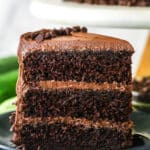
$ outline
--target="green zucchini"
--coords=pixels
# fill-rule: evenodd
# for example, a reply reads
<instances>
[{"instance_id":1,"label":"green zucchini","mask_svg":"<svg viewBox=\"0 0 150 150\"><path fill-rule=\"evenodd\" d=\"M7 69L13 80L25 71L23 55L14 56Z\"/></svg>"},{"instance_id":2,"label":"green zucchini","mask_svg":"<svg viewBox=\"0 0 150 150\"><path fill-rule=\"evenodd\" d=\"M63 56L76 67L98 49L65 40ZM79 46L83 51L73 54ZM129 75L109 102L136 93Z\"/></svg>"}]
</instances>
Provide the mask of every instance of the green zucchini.
<instances>
[{"instance_id":1,"label":"green zucchini","mask_svg":"<svg viewBox=\"0 0 150 150\"><path fill-rule=\"evenodd\" d=\"M15 56L9 56L11 57L1 58L0 59L0 74L5 73L7 72L18 68L18 64L17 57Z\"/></svg>"},{"instance_id":2,"label":"green zucchini","mask_svg":"<svg viewBox=\"0 0 150 150\"><path fill-rule=\"evenodd\" d=\"M1 103L6 99L12 97L16 95L16 83L18 74L18 70L14 70L9 72L8 72L0 75L0 103Z\"/></svg>"}]
</instances>

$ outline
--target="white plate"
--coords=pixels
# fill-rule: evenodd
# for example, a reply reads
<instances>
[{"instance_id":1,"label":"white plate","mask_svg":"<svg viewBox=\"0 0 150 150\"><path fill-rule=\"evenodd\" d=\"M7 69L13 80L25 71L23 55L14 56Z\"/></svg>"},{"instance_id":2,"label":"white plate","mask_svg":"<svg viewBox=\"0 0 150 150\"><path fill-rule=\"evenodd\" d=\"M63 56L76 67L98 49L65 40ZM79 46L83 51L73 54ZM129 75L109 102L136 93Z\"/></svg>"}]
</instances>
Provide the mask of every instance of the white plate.
<instances>
[{"instance_id":1,"label":"white plate","mask_svg":"<svg viewBox=\"0 0 150 150\"><path fill-rule=\"evenodd\" d=\"M117 27L134 28L145 28L149 29L150 27L150 7L137 7L117 6L105 6L85 4L81 4L69 2L63 2L63 0L33 0L30 7L31 11L35 16L57 22L57 23L74 24L79 24L93 26Z\"/></svg>"}]
</instances>

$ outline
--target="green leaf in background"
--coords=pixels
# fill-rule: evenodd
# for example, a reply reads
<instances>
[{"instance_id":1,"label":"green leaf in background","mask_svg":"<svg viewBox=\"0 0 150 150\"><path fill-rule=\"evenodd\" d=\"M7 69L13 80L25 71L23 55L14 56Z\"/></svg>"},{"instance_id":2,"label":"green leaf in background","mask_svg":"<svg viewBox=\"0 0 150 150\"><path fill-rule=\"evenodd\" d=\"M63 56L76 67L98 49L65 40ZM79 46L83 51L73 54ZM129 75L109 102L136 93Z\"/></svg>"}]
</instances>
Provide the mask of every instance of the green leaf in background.
<instances>
[{"instance_id":1,"label":"green leaf in background","mask_svg":"<svg viewBox=\"0 0 150 150\"><path fill-rule=\"evenodd\" d=\"M16 106L11 104L16 101L16 97L14 97L9 99L8 99L0 105L0 114L2 114L8 112L14 111L16 108Z\"/></svg>"},{"instance_id":2,"label":"green leaf in background","mask_svg":"<svg viewBox=\"0 0 150 150\"><path fill-rule=\"evenodd\" d=\"M150 103L145 103L138 101L134 100L132 103L135 109L142 110L142 111L150 113Z\"/></svg>"},{"instance_id":3,"label":"green leaf in background","mask_svg":"<svg viewBox=\"0 0 150 150\"><path fill-rule=\"evenodd\" d=\"M16 95L16 83L18 75L18 70L14 70L9 72L8 72L0 75L0 103L1 103L6 99L7 99Z\"/></svg>"},{"instance_id":4,"label":"green leaf in background","mask_svg":"<svg viewBox=\"0 0 150 150\"><path fill-rule=\"evenodd\" d=\"M0 58L0 74L5 73L9 71L14 70L18 68L18 64L17 57L15 56L9 56L11 57L4 58Z\"/></svg>"}]
</instances>

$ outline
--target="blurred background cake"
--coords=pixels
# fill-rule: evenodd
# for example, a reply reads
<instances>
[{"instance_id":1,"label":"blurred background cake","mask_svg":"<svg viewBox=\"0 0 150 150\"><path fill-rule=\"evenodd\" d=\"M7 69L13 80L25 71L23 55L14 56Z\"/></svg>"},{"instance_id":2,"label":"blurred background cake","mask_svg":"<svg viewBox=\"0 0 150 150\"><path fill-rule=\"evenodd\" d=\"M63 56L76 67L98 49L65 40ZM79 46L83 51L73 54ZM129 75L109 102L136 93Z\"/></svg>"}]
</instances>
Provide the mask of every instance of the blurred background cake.
<instances>
[{"instance_id":1,"label":"blurred background cake","mask_svg":"<svg viewBox=\"0 0 150 150\"><path fill-rule=\"evenodd\" d=\"M129 6L150 6L150 1L148 0L66 0L64 1L69 1L81 3L83 3L96 4L101 5L114 5Z\"/></svg>"}]
</instances>

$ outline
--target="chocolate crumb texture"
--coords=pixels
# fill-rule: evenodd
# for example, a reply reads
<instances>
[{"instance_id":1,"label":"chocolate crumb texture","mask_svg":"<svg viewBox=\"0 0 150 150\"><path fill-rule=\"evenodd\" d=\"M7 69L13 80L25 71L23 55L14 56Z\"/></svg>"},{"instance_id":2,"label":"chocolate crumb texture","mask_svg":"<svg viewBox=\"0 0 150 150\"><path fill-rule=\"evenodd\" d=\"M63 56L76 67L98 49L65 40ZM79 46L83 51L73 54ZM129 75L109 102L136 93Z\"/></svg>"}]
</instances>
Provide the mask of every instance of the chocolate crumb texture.
<instances>
[{"instance_id":1,"label":"chocolate crumb texture","mask_svg":"<svg viewBox=\"0 0 150 150\"><path fill-rule=\"evenodd\" d=\"M130 56L131 58L131 53L129 52L119 52L103 51L105 52L97 51L93 51L87 50L85 51L66 51L62 52L46 51L48 52L38 51L30 53L29 53L25 56L23 61L24 67L23 74L23 78L25 82L29 82L45 80L66 81L70 80L74 80L80 82L82 82L81 81L90 83L91 82L102 83L107 82L112 83L115 81L119 83L124 82L128 84L131 84L132 79L131 78L131 67L130 65L131 61ZM58 63L53 63L56 62ZM110 74L111 71L111 76Z\"/></svg>"},{"instance_id":2,"label":"chocolate crumb texture","mask_svg":"<svg viewBox=\"0 0 150 150\"><path fill-rule=\"evenodd\" d=\"M95 90L97 91L90 90L72 89L66 88L68 89L62 89L60 90L56 89L52 90L52 89L47 90L37 89L31 89L26 92L22 100L22 113L23 111L25 117L53 117L53 116L57 117L62 116L62 117L69 116L79 118L87 118L87 119L96 121L97 120L105 119L113 121L122 122L127 121L129 120L129 116L132 111L131 102L131 98L132 94L131 93L126 91L122 92L116 90L112 91L107 90L109 91Z\"/></svg>"},{"instance_id":3,"label":"chocolate crumb texture","mask_svg":"<svg viewBox=\"0 0 150 150\"><path fill-rule=\"evenodd\" d=\"M52 148L58 150L71 150L69 149L78 150L121 150L128 147L132 145L132 139L131 130L129 129L124 132L120 130L111 128L104 128L106 127L98 128L91 128L93 127L88 128L84 127L81 125L71 125L64 123L58 123L60 122L49 125L42 123L32 125L30 124L25 124L21 129L19 137L21 136L23 140L17 141L13 141L18 144L16 145L24 146L24 150L30 150L30 149L34 150L38 149L38 146L41 146L40 150L48 150Z\"/></svg>"}]
</instances>

